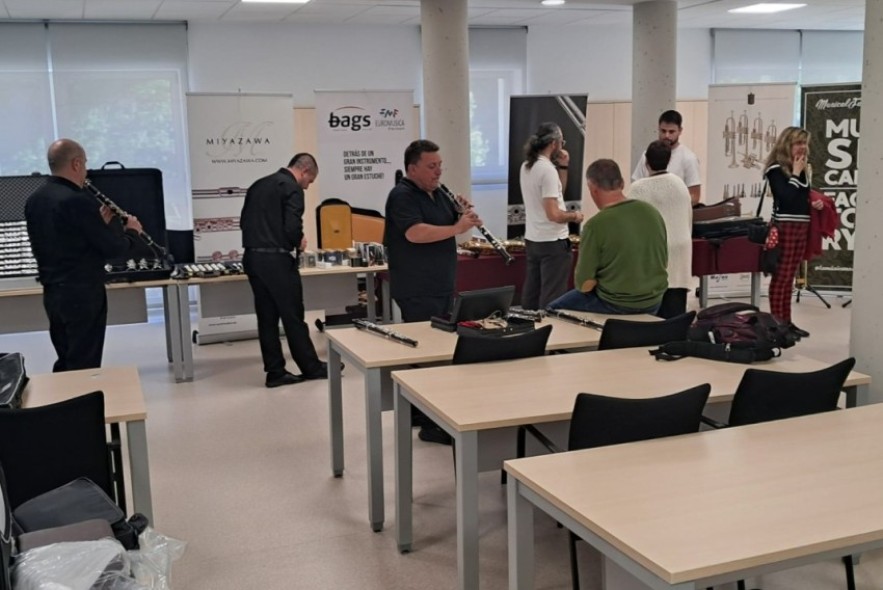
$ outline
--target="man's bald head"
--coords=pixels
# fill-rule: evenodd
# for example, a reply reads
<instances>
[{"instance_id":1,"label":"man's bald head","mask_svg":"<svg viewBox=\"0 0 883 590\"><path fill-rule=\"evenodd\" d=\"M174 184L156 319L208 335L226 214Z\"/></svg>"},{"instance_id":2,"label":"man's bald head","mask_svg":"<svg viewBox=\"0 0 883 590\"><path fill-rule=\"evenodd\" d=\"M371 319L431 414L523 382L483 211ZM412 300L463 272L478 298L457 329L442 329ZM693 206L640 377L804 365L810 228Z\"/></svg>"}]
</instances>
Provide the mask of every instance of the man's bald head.
<instances>
[{"instance_id":1,"label":"man's bald head","mask_svg":"<svg viewBox=\"0 0 883 590\"><path fill-rule=\"evenodd\" d=\"M76 141L69 139L59 139L51 144L47 153L47 158L50 171L53 175L65 178L82 187L86 177L86 154L84 148Z\"/></svg>"}]
</instances>

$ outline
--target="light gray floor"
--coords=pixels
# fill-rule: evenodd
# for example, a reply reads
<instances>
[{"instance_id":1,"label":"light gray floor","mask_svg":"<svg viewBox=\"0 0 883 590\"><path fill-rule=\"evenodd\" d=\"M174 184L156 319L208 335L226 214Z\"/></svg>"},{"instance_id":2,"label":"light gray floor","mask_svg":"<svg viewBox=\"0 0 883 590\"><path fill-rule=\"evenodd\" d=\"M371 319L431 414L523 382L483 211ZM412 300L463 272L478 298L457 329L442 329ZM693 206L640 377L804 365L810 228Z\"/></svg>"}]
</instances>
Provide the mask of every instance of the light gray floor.
<instances>
[{"instance_id":1,"label":"light gray floor","mask_svg":"<svg viewBox=\"0 0 883 590\"><path fill-rule=\"evenodd\" d=\"M440 589L456 587L454 479L450 448L415 441L415 552L404 556L397 553L394 536L392 414L384 414L384 449L386 466L386 530L372 534L367 521L367 490L361 374L347 368L344 379L346 472L342 480L331 477L326 381L313 382L265 390L257 341L195 347L196 382L176 385L165 359L161 323L108 328L104 366L137 364L148 405L147 427L156 529L188 542L186 554L174 567L173 587L187 590L294 589ZM496 472L481 476L481 588L500 589L507 587L505 491ZM792 351L832 362L848 356L849 314L834 297L829 311L811 294L795 305L794 322L813 333ZM544 517L537 518L537 589L569 588L566 533ZM832 561L764 577L748 586L769 590L846 588L841 565ZM46 332L0 337L0 350L24 352L29 373L50 372L54 355ZM860 590L883 587L883 552L865 555L856 572ZM589 551L583 550L583 570L590 573L596 565ZM327 347L323 335L314 332L314 341L323 358Z\"/></svg>"}]
</instances>

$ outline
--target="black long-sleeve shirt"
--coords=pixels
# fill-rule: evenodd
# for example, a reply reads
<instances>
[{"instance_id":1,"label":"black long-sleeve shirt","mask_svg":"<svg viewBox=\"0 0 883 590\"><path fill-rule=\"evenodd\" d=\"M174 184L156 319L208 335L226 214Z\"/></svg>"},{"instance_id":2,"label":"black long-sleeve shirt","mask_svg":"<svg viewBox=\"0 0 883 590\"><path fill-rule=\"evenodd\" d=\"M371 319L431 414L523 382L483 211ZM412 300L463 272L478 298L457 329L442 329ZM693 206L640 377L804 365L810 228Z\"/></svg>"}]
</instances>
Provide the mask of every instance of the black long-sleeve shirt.
<instances>
[{"instance_id":1,"label":"black long-sleeve shirt","mask_svg":"<svg viewBox=\"0 0 883 590\"><path fill-rule=\"evenodd\" d=\"M104 282L106 273L104 266L107 260L121 257L135 245L138 239L134 232L125 231L118 218L113 218L110 223L105 223L100 213L100 203L75 184L61 177L51 176L45 185L33 193L28 199L25 206L25 215L31 246L37 262L40 282L46 285L65 283L78 284Z\"/></svg>"},{"instance_id":2,"label":"black long-sleeve shirt","mask_svg":"<svg viewBox=\"0 0 883 590\"><path fill-rule=\"evenodd\" d=\"M765 173L774 201L773 219L779 221L809 222L810 218L809 189L810 189L805 170L798 176L788 176L777 163L767 169Z\"/></svg>"},{"instance_id":3,"label":"black long-sleeve shirt","mask_svg":"<svg viewBox=\"0 0 883 590\"><path fill-rule=\"evenodd\" d=\"M262 178L253 183L248 189L240 217L240 226L242 233L242 245L246 248L280 248L289 252L299 247L304 235L302 218L305 208L304 192L289 169L281 168L278 172Z\"/></svg>"}]
</instances>

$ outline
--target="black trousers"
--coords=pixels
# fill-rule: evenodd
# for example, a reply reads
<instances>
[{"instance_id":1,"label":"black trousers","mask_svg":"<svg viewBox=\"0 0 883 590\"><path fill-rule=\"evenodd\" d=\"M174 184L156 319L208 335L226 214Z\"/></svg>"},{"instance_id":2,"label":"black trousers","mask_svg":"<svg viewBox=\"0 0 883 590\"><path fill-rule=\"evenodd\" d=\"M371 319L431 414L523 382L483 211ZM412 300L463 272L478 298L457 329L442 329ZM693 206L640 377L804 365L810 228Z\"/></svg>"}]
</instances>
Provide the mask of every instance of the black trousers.
<instances>
[{"instance_id":1,"label":"black trousers","mask_svg":"<svg viewBox=\"0 0 883 590\"><path fill-rule=\"evenodd\" d=\"M568 280L571 275L572 261L572 247L569 239L561 239L550 242L536 242L525 240L526 252L526 269L525 280L521 294L521 305L524 309L543 310L553 301L568 291Z\"/></svg>"},{"instance_id":2,"label":"black trousers","mask_svg":"<svg viewBox=\"0 0 883 590\"><path fill-rule=\"evenodd\" d=\"M43 304L49 320L49 333L58 358L53 366L53 372L58 372L101 367L107 317L107 299L104 283L82 284L67 283L44 285Z\"/></svg>"},{"instance_id":3,"label":"black trousers","mask_svg":"<svg viewBox=\"0 0 883 590\"><path fill-rule=\"evenodd\" d=\"M425 321L429 321L432 316L442 317L448 314L450 310L451 296L427 296L403 298L396 298L395 300L401 311L403 322L407 323Z\"/></svg>"},{"instance_id":4,"label":"black trousers","mask_svg":"<svg viewBox=\"0 0 883 590\"><path fill-rule=\"evenodd\" d=\"M284 372L286 363L280 340L279 323L281 319L293 360L303 374L317 373L322 366L311 340L308 327L304 320L304 310L302 281L297 266L297 260L288 254L251 252L246 251L243 262L254 297L254 302L258 323L259 342L265 371L269 374L280 374Z\"/></svg>"}]
</instances>

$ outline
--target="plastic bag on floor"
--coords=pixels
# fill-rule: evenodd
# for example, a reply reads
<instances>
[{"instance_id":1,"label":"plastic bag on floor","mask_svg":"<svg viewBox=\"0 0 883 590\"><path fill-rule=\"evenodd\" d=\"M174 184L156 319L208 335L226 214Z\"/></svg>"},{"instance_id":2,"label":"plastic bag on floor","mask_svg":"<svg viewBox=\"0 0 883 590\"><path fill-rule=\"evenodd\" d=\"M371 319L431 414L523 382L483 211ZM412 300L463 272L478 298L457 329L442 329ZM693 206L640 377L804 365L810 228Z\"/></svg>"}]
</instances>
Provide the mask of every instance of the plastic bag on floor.
<instances>
[{"instance_id":1,"label":"plastic bag on floor","mask_svg":"<svg viewBox=\"0 0 883 590\"><path fill-rule=\"evenodd\" d=\"M95 541L57 543L32 549L17 556L12 572L13 590L146 590L129 576L130 568L129 557L126 551L118 541L111 539L104 539Z\"/></svg>"},{"instance_id":2,"label":"plastic bag on floor","mask_svg":"<svg viewBox=\"0 0 883 590\"><path fill-rule=\"evenodd\" d=\"M148 526L139 537L140 550L129 552L133 577L139 584L150 590L171 590L171 564L182 556L186 547L185 542L162 535Z\"/></svg>"}]
</instances>

